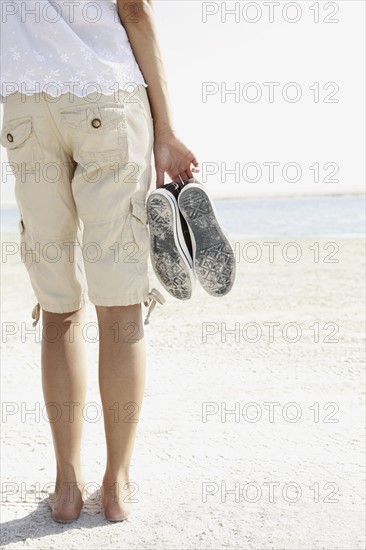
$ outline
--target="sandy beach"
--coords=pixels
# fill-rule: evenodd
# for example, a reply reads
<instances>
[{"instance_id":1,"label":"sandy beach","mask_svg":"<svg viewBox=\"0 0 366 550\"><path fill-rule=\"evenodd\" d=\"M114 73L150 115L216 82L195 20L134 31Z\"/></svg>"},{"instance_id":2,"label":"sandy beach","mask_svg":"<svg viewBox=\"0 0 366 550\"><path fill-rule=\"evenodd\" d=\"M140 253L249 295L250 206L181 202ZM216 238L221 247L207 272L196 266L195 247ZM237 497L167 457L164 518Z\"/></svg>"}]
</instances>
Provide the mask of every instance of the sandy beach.
<instances>
[{"instance_id":1,"label":"sandy beach","mask_svg":"<svg viewBox=\"0 0 366 550\"><path fill-rule=\"evenodd\" d=\"M105 450L97 376L98 347L95 310L91 303L87 304L88 326L86 337L89 376L83 451L86 502L79 520L66 526L53 522L46 499L56 475L50 429L43 403L40 372L40 325L32 333L31 311L36 302L18 253L8 257L2 267L2 548L13 549L105 549L214 550L218 549L363 550L363 409L364 405L363 342L363 295L364 244L361 238L261 238L236 240L237 274L234 290L223 299L211 298L198 285L190 302L179 302L165 293L166 305L157 306L146 329L148 361L145 397L132 464L135 510L129 522L111 524L105 520L97 492L104 472ZM3 235L3 241L18 241L18 235ZM151 272L151 286L162 289Z\"/></svg>"}]
</instances>

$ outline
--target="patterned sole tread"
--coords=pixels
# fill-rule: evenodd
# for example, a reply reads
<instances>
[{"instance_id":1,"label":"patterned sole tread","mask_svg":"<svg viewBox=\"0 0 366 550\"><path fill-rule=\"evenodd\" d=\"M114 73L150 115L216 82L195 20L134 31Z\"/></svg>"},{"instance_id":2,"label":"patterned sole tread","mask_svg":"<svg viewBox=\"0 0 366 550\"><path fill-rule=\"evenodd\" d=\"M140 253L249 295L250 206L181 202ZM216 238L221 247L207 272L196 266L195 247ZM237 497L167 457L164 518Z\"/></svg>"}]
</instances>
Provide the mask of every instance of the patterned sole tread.
<instances>
[{"instance_id":1,"label":"patterned sole tread","mask_svg":"<svg viewBox=\"0 0 366 550\"><path fill-rule=\"evenodd\" d=\"M150 255L153 268L156 275L160 282L171 295L180 300L186 300L190 298L192 294L192 285L189 273L189 269L179 252L174 233L174 216L171 205L167 199L162 195L153 195L148 198L148 206L147 210L149 223L151 251Z\"/></svg>"},{"instance_id":2,"label":"patterned sole tread","mask_svg":"<svg viewBox=\"0 0 366 550\"><path fill-rule=\"evenodd\" d=\"M179 195L179 207L194 237L195 243L195 249L194 266L197 277L203 287L211 296L222 296L228 293L232 287L235 279L236 267L234 254L230 244L219 224L209 198L204 190L187 186L187 190Z\"/></svg>"}]
</instances>

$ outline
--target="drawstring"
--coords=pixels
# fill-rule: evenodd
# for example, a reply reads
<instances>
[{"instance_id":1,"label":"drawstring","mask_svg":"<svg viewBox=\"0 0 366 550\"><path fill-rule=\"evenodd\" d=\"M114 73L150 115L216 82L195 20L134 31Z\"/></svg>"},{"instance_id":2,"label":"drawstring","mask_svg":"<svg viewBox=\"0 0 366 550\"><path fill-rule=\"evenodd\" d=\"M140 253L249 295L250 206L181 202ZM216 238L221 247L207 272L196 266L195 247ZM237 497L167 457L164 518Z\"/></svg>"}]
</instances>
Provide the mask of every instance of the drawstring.
<instances>
[{"instance_id":1,"label":"drawstring","mask_svg":"<svg viewBox=\"0 0 366 550\"><path fill-rule=\"evenodd\" d=\"M148 325L151 314L155 307L157 303L163 305L166 301L163 295L156 289L154 288L149 291L147 300L143 303L147 307L149 307L147 315L144 322L145 325ZM32 319L34 319L32 326L35 327L40 319L40 312L41 310L39 302L34 307L32 311Z\"/></svg>"},{"instance_id":2,"label":"drawstring","mask_svg":"<svg viewBox=\"0 0 366 550\"><path fill-rule=\"evenodd\" d=\"M32 324L32 325L34 328L37 324L40 318L40 305L38 302L34 307L32 311L32 317L34 320Z\"/></svg>"},{"instance_id":3,"label":"drawstring","mask_svg":"<svg viewBox=\"0 0 366 550\"><path fill-rule=\"evenodd\" d=\"M148 299L144 302L145 307L149 307L147 315L144 322L144 325L148 325L150 316L157 303L163 305L166 301L162 294L157 290L157 289L153 288L149 291L148 295Z\"/></svg>"}]
</instances>

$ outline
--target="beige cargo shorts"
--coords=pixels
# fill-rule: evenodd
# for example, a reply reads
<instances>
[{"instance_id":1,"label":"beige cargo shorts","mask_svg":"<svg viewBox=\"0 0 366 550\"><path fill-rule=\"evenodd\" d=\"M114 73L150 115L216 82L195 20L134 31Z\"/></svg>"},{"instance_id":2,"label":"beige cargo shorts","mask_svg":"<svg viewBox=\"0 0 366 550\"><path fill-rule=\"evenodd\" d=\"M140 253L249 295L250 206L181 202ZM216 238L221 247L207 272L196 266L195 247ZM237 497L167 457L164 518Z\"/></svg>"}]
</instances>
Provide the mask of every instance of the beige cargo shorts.
<instances>
[{"instance_id":1,"label":"beige cargo shorts","mask_svg":"<svg viewBox=\"0 0 366 550\"><path fill-rule=\"evenodd\" d=\"M119 91L112 95L105 95L95 92L83 98L69 93L54 97L42 92L27 96L17 92L8 96L3 104L3 120L0 137L1 145L7 149L9 168L15 177L15 196L19 211L19 240L21 260L26 266L35 295L41 308L49 312L64 313L78 310L89 300L98 306L126 306L143 302L148 299L149 285L147 267L149 252L149 239L145 201L150 186L152 173L151 160L153 141L153 123L146 88L140 84L130 91Z\"/></svg>"}]
</instances>

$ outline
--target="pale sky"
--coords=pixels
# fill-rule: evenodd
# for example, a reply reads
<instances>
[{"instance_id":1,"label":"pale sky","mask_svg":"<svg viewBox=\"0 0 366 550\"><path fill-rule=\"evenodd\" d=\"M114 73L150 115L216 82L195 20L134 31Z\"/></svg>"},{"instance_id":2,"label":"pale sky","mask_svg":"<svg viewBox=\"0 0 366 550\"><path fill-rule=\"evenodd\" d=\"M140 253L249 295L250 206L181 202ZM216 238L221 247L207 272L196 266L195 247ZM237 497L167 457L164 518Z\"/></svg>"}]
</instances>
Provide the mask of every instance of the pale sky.
<instances>
[{"instance_id":1,"label":"pale sky","mask_svg":"<svg viewBox=\"0 0 366 550\"><path fill-rule=\"evenodd\" d=\"M227 197L360 193L364 190L365 114L364 110L365 52L364 33L365 5L363 1L314 2L296 1L285 13L284 6L290 3L281 1L272 14L267 2L213 2L160 0L154 2L157 26L167 71L171 99L176 127L181 138L195 153L202 166L202 172L197 177L208 185L213 197ZM14 202L13 182L2 186L2 202ZM237 11L225 17L225 8ZM233 93L225 95L225 90L237 90L237 97ZM7 160L2 147L2 162ZM340 21L326 24L325 19ZM257 93L259 98L256 102L251 101ZM297 93L300 101L292 102ZM319 13L314 12L314 5L319 7Z\"/></svg>"}]
</instances>

